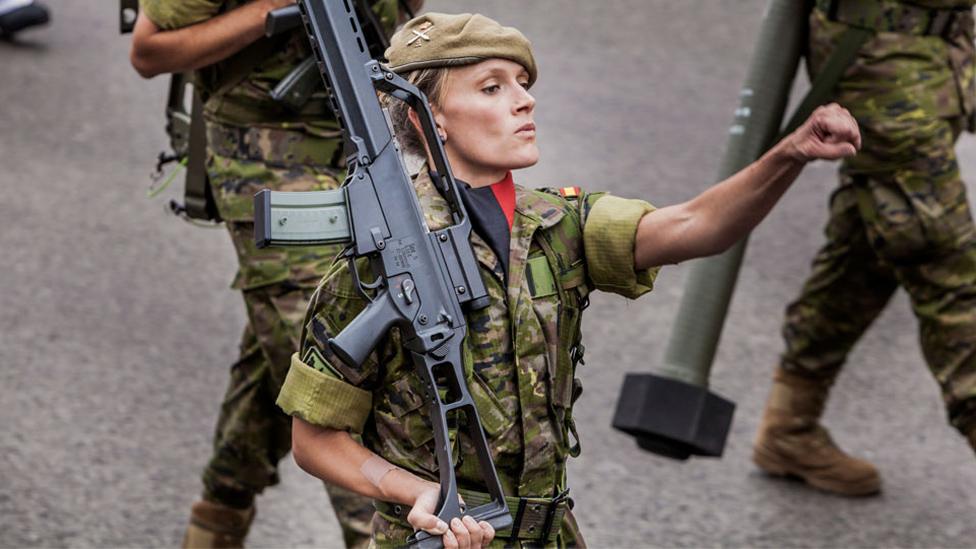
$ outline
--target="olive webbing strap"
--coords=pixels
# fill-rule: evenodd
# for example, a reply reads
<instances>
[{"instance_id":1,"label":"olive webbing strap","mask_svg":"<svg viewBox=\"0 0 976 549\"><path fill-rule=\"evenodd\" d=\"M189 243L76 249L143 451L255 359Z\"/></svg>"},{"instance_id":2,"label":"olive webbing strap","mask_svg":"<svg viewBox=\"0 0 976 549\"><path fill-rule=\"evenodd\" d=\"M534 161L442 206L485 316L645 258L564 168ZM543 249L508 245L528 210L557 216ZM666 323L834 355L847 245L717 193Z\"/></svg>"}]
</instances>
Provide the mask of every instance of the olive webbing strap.
<instances>
[{"instance_id":1,"label":"olive webbing strap","mask_svg":"<svg viewBox=\"0 0 976 549\"><path fill-rule=\"evenodd\" d=\"M203 115L203 104L199 91L194 90L191 114L187 156L187 168L184 189L184 206L186 215L191 219L220 221L205 165L207 156L207 141L205 123Z\"/></svg>"},{"instance_id":2,"label":"olive webbing strap","mask_svg":"<svg viewBox=\"0 0 976 549\"><path fill-rule=\"evenodd\" d=\"M873 32L866 29L850 27L841 36L831 55L827 60L823 68L813 81L810 89L804 97L775 141L780 140L800 126L818 106L822 105L830 99L834 89L844 73L852 64L856 55L866 41L873 36Z\"/></svg>"},{"instance_id":3,"label":"olive webbing strap","mask_svg":"<svg viewBox=\"0 0 976 549\"><path fill-rule=\"evenodd\" d=\"M204 103L202 99L203 91L194 85L187 153L187 166L184 187L184 212L190 219L221 222L206 169L207 147L206 127L204 117ZM283 46L290 34L260 39L246 47L223 63L220 71L223 75L223 81L217 88L208 94L208 99L221 96L242 82L277 49Z\"/></svg>"}]
</instances>

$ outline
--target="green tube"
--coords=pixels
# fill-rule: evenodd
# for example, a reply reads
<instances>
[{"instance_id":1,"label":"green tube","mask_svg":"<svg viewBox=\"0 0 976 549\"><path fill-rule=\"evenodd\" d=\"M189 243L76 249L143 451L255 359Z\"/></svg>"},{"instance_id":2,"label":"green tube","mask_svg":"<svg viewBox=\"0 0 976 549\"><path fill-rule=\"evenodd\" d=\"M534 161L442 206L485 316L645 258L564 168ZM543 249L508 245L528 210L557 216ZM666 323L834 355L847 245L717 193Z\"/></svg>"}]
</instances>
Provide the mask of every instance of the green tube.
<instances>
[{"instance_id":1,"label":"green tube","mask_svg":"<svg viewBox=\"0 0 976 549\"><path fill-rule=\"evenodd\" d=\"M773 143L780 129L799 61L805 46L810 5L802 0L771 0L766 8L747 76L729 133L717 180L724 180L760 157ZM711 368L748 239L744 239L723 254L695 261L692 266L679 309L668 343L663 364L655 370L656 374L707 388Z\"/></svg>"}]
</instances>

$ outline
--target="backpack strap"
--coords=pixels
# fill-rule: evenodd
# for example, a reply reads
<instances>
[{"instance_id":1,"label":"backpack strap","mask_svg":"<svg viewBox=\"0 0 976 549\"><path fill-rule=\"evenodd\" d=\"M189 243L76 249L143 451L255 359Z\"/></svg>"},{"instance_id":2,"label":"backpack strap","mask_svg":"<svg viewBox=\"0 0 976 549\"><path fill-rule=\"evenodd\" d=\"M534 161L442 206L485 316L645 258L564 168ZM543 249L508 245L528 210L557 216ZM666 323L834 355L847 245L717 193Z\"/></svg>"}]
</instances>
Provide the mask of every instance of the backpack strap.
<instances>
[{"instance_id":1,"label":"backpack strap","mask_svg":"<svg viewBox=\"0 0 976 549\"><path fill-rule=\"evenodd\" d=\"M813 81L810 89L804 97L783 129L777 141L792 132L804 122L816 108L828 102L831 98L835 88L846 70L852 65L854 60L864 43L874 35L872 31L857 27L848 27L840 37L832 53L825 63L823 68Z\"/></svg>"}]
</instances>

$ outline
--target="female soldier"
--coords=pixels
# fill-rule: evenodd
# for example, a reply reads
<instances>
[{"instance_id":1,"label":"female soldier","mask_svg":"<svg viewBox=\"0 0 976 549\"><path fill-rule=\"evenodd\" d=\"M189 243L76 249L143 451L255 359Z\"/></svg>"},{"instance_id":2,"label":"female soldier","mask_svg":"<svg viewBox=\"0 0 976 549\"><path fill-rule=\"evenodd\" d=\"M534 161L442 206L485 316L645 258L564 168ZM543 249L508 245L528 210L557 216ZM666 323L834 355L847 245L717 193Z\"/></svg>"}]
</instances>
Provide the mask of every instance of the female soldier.
<instances>
[{"instance_id":1,"label":"female soldier","mask_svg":"<svg viewBox=\"0 0 976 549\"><path fill-rule=\"evenodd\" d=\"M471 239L492 304L468 315L464 347L466 380L478 409L500 480L516 520L511 530L497 533L511 543L583 545L565 497L565 460L579 451L573 440L574 367L581 353L579 323L590 289L600 289L635 298L651 290L658 266L720 252L744 236L763 218L809 160L852 156L861 143L856 124L846 111L834 105L823 108L754 164L688 202L657 210L645 201L621 199L604 193L534 191L513 185L510 171L534 165L538 159L533 118L535 99L527 92L538 74L529 42L520 32L479 15L427 14L411 20L395 35L386 54L392 70L405 75L428 95L453 173L471 187L463 193L475 229ZM277 404L294 417L293 448L297 464L313 475L373 498L378 511L373 517L373 539L380 545L401 545L414 528L442 535L446 547L486 546L496 534L489 525L467 517L447 525L433 515L439 493L431 429L424 410L421 385L396 329L390 331L362 366L349 366L332 354L327 342L365 307L345 263L336 263L320 285L306 318L302 351L294 359ZM459 429L457 477L462 497L472 504L483 490L471 444ZM449 224L449 211L423 168L414 183L430 229ZM401 107L392 114L406 150L430 156L418 135L417 115ZM362 433L361 445L349 433Z\"/></svg>"}]
</instances>

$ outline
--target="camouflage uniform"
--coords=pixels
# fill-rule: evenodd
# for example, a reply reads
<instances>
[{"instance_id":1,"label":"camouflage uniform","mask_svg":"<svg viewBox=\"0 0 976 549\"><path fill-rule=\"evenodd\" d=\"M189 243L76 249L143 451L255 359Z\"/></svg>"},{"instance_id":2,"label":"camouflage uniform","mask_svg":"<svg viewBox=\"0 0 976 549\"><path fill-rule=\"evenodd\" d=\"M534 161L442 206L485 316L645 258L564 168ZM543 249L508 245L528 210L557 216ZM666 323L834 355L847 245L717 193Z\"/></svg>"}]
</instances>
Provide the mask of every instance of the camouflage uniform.
<instances>
[{"instance_id":1,"label":"camouflage uniform","mask_svg":"<svg viewBox=\"0 0 976 549\"><path fill-rule=\"evenodd\" d=\"M476 404L505 495L549 499L565 490L566 459L578 454L571 406L581 390L573 375L581 352L579 323L590 290L599 289L635 298L651 290L657 269L635 272L633 251L638 220L654 207L640 200L627 200L600 193L570 199L547 192L526 190L516 185L516 212L511 232L510 261L508 273L483 239L473 232L471 240L491 302L487 308L466 314L468 333L463 346L467 383ZM333 356L325 340L338 332L362 310L365 303L356 291L346 263L335 264L311 301L303 338L302 360L296 355L277 403L288 413L320 426L362 434L363 444L390 462L429 480L437 481L433 434L423 402L421 384L394 328L360 368L350 367ZM374 543L381 546L400 545L412 531L405 520L408 509L378 502L373 522ZM450 434L459 456L456 472L460 488L484 492L472 446L462 428ZM416 191L432 231L451 222L447 207L424 169L416 180ZM547 545L583 545L567 505ZM498 543L505 542L506 532L498 532Z\"/></svg>"},{"instance_id":2,"label":"camouflage uniform","mask_svg":"<svg viewBox=\"0 0 976 549\"><path fill-rule=\"evenodd\" d=\"M255 495L278 482L277 464L291 449L291 419L273 404L286 375L290 355L298 348L301 323L309 297L339 249L332 247L256 250L253 240L253 194L262 189L285 191L325 190L337 187L343 175L336 164L342 153L339 129L323 91L315 93L300 112L291 111L269 99L268 92L310 52L306 35L296 32L281 40L244 79L226 89L228 60L197 72L197 83L205 98L208 145L208 173L220 214L227 227L238 258L239 270L232 286L243 293L248 319L215 430L213 454L203 474L204 499L235 508L250 507ZM191 3L174 0L141 0L140 8L159 28L172 29L200 22L245 3L233 0L199 0ZM367 499L327 485L330 498L343 530L347 545L363 544L367 539L372 508ZM374 10L388 31L394 28L399 11L395 0L373 1Z\"/></svg>"},{"instance_id":3,"label":"camouflage uniform","mask_svg":"<svg viewBox=\"0 0 976 549\"><path fill-rule=\"evenodd\" d=\"M976 233L953 147L960 132L971 125L974 98L973 0L914 0L912 4L929 8L960 8L955 25L943 36L916 36L902 32L878 32L864 45L838 85L835 99L858 119L864 146L857 156L846 160L840 168L840 185L831 198L827 240L813 261L813 270L798 299L788 307L784 329L786 348L781 364L786 371L830 382L838 373L850 350L900 285L908 292L920 327L922 349L928 365L941 386L950 422L968 437L976 450ZM819 8L811 16L810 68L815 76L847 26L828 19ZM912 21L899 21L905 29L912 30Z\"/></svg>"}]
</instances>

